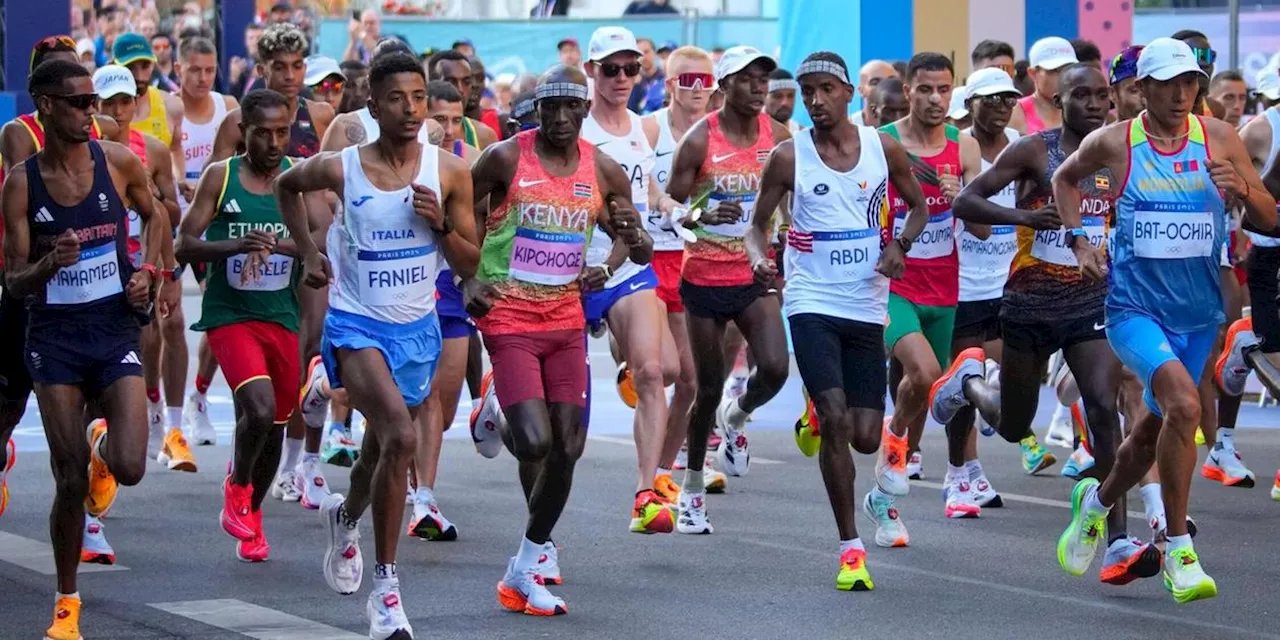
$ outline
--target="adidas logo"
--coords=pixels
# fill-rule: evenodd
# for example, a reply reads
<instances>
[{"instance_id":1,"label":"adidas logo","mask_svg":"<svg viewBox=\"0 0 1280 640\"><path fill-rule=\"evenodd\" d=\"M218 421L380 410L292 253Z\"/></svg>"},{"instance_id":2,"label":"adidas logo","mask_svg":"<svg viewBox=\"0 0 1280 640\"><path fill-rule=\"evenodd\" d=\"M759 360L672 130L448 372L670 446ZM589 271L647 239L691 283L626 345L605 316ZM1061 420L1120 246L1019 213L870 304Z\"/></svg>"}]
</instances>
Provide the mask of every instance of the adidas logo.
<instances>
[{"instance_id":1,"label":"adidas logo","mask_svg":"<svg viewBox=\"0 0 1280 640\"><path fill-rule=\"evenodd\" d=\"M51 214L47 209L48 208L42 206L36 214L34 220L39 223L53 223L53 218Z\"/></svg>"},{"instance_id":2,"label":"adidas logo","mask_svg":"<svg viewBox=\"0 0 1280 640\"><path fill-rule=\"evenodd\" d=\"M223 211L227 213L241 213L242 211L237 201L234 198L228 202L224 206Z\"/></svg>"},{"instance_id":3,"label":"adidas logo","mask_svg":"<svg viewBox=\"0 0 1280 640\"><path fill-rule=\"evenodd\" d=\"M132 364L136 365L141 366L139 358L136 352L131 350L124 356L120 362L122 364Z\"/></svg>"}]
</instances>

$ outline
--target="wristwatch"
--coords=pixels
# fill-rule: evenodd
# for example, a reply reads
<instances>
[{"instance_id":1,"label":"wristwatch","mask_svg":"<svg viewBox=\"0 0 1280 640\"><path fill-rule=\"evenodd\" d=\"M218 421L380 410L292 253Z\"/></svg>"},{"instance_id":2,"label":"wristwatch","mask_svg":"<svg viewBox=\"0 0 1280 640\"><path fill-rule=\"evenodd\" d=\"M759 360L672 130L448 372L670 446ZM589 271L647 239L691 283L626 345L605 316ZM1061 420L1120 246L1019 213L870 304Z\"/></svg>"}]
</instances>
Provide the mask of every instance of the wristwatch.
<instances>
[{"instance_id":1,"label":"wristwatch","mask_svg":"<svg viewBox=\"0 0 1280 640\"><path fill-rule=\"evenodd\" d=\"M166 280L175 282L180 280L185 268L183 265L178 265L173 269L161 269L159 273L161 278Z\"/></svg>"},{"instance_id":2,"label":"wristwatch","mask_svg":"<svg viewBox=\"0 0 1280 640\"><path fill-rule=\"evenodd\" d=\"M899 245L902 250L904 254L909 252L914 243L915 240L909 239L902 235L897 236L894 241Z\"/></svg>"},{"instance_id":3,"label":"wristwatch","mask_svg":"<svg viewBox=\"0 0 1280 640\"><path fill-rule=\"evenodd\" d=\"M431 227L431 230L439 236L444 236L453 232L454 228L451 220L447 217L445 217L442 226L439 228Z\"/></svg>"},{"instance_id":4,"label":"wristwatch","mask_svg":"<svg viewBox=\"0 0 1280 640\"><path fill-rule=\"evenodd\" d=\"M1069 236L1068 247L1072 249L1075 245L1076 238L1084 238L1087 243L1088 237L1084 229L1080 228L1066 229Z\"/></svg>"}]
</instances>

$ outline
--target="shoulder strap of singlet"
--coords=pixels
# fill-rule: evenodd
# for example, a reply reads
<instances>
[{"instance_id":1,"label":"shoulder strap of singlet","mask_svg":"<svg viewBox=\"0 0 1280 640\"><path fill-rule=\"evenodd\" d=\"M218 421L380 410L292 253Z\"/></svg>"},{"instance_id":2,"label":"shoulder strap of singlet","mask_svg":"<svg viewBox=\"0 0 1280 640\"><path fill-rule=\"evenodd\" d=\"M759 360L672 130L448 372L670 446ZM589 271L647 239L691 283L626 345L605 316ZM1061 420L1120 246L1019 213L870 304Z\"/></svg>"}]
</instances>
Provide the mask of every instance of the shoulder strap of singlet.
<instances>
[{"instance_id":1,"label":"shoulder strap of singlet","mask_svg":"<svg viewBox=\"0 0 1280 640\"><path fill-rule=\"evenodd\" d=\"M890 123L883 126L878 130L881 132L886 133L892 137L896 141L901 142L900 133L895 123Z\"/></svg>"},{"instance_id":2,"label":"shoulder strap of singlet","mask_svg":"<svg viewBox=\"0 0 1280 640\"><path fill-rule=\"evenodd\" d=\"M455 140L453 146L453 154L460 158L464 158L464 149L463 142L459 140Z\"/></svg>"},{"instance_id":3,"label":"shoulder strap of singlet","mask_svg":"<svg viewBox=\"0 0 1280 640\"><path fill-rule=\"evenodd\" d=\"M220 189L219 195L216 201L216 205L215 214L220 211L224 200L233 174L238 172L238 164L240 161L240 156L236 155L229 158L225 164L225 168L224 175Z\"/></svg>"},{"instance_id":4,"label":"shoulder strap of singlet","mask_svg":"<svg viewBox=\"0 0 1280 640\"><path fill-rule=\"evenodd\" d=\"M958 143L960 133L958 128L947 123L944 127L945 136L947 141Z\"/></svg>"},{"instance_id":5,"label":"shoulder strap of singlet","mask_svg":"<svg viewBox=\"0 0 1280 640\"><path fill-rule=\"evenodd\" d=\"M1188 114L1188 142L1198 144L1208 148L1208 143L1206 135L1206 131L1203 120L1203 116Z\"/></svg>"},{"instance_id":6,"label":"shoulder strap of singlet","mask_svg":"<svg viewBox=\"0 0 1280 640\"><path fill-rule=\"evenodd\" d=\"M1147 143L1147 138L1145 130L1142 125L1143 113L1132 119L1128 128L1128 145L1131 150L1143 144Z\"/></svg>"},{"instance_id":7,"label":"shoulder strap of singlet","mask_svg":"<svg viewBox=\"0 0 1280 640\"><path fill-rule=\"evenodd\" d=\"M18 116L17 120L27 131L31 136L37 150L43 149L44 143L44 133L42 124L40 123L37 115L33 114L23 114ZM93 126L97 126L96 119Z\"/></svg>"},{"instance_id":8,"label":"shoulder strap of singlet","mask_svg":"<svg viewBox=\"0 0 1280 640\"><path fill-rule=\"evenodd\" d=\"M146 141L143 133L131 128L129 130L129 147L139 159L144 167L148 167L148 161L146 149Z\"/></svg>"},{"instance_id":9,"label":"shoulder strap of singlet","mask_svg":"<svg viewBox=\"0 0 1280 640\"><path fill-rule=\"evenodd\" d=\"M478 137L475 126L469 117L464 116L462 123L464 134L464 139L467 144L478 147Z\"/></svg>"}]
</instances>

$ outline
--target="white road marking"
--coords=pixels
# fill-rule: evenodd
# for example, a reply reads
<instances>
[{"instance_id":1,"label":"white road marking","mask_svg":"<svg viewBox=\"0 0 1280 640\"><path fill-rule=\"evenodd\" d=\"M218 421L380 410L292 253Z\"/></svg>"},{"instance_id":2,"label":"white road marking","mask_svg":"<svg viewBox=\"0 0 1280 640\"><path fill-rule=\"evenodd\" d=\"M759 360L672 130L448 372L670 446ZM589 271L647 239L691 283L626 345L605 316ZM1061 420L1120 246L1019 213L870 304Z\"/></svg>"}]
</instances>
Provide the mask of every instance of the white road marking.
<instances>
[{"instance_id":1,"label":"white road marking","mask_svg":"<svg viewBox=\"0 0 1280 640\"><path fill-rule=\"evenodd\" d=\"M153 603L149 606L169 613L260 640L356 640L365 636L315 622L275 610L251 604L235 599L206 600L160 603Z\"/></svg>"},{"instance_id":2,"label":"white road marking","mask_svg":"<svg viewBox=\"0 0 1280 640\"><path fill-rule=\"evenodd\" d=\"M56 575L52 547L47 543L0 531L0 562L5 562L45 575ZM79 573L89 573L122 571L129 570L126 566L81 563L79 567Z\"/></svg>"},{"instance_id":3,"label":"white road marking","mask_svg":"<svg viewBox=\"0 0 1280 640\"><path fill-rule=\"evenodd\" d=\"M588 440L591 440L633 447L635 446L633 438L603 435L588 435ZM785 464L784 461L765 458L755 456L751 456L751 462L754 464L772 465Z\"/></svg>"},{"instance_id":4,"label":"white road marking","mask_svg":"<svg viewBox=\"0 0 1280 640\"><path fill-rule=\"evenodd\" d=\"M1062 508L1071 509L1072 505L1070 501L1066 501L1050 499L1033 496L999 492L999 495L1005 500L1024 503ZM916 486L940 490L944 488L943 484L919 480L913 480L909 482ZM1131 518L1135 518L1145 521L1145 514L1140 512L1130 511L1126 514Z\"/></svg>"}]
</instances>

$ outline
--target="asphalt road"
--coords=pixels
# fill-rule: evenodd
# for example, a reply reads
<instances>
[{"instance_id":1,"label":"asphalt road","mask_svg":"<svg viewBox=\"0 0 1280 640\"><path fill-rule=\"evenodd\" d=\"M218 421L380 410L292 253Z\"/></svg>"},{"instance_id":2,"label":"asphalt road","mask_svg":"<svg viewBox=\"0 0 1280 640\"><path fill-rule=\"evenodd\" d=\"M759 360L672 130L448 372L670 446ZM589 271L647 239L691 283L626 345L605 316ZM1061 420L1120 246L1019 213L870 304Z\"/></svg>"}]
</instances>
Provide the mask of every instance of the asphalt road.
<instances>
[{"instance_id":1,"label":"asphalt road","mask_svg":"<svg viewBox=\"0 0 1280 640\"><path fill-rule=\"evenodd\" d=\"M1266 494L1280 451L1277 411L1245 407L1237 443L1261 480L1257 489L1226 488L1196 477L1191 509L1199 524L1198 551L1220 588L1218 599L1179 607L1155 578L1118 588L1098 583L1096 571L1076 579L1060 571L1053 546L1068 517L1069 481L1052 474L1028 478L1019 468L1017 447L996 439L981 440L983 467L1008 504L976 520L946 521L939 489L946 446L940 429L930 429L924 442L926 476L899 505L912 538L909 549L870 549L868 565L877 586L870 594L835 591L838 541L816 463L797 452L789 429L801 406L797 376L751 423L753 463L749 477L731 478L727 494L709 498L712 536L643 536L627 532L635 459L630 440L630 414L613 393L604 345L598 343L592 438L579 467L572 497L555 534L566 584L553 589L567 600L569 615L540 620L501 610L493 590L521 536L524 509L512 457L485 460L474 453L462 426L448 432L437 491L442 510L459 526L460 540L448 543L402 542L399 560L403 600L419 638L776 638L783 637L1038 638L1123 637L1280 638L1271 553L1280 509ZM342 597L326 588L320 569L325 536L318 516L296 505L268 501L264 523L272 545L271 561L253 566L235 561L234 544L218 527L221 473L230 451L219 445L197 449L201 472L181 475L151 465L141 486L123 490L106 526L121 569L81 573L82 631L87 638L312 639L360 638L368 631L363 609L372 578L356 596ZM47 541L47 515L53 489L34 405L20 429L18 463L10 476L11 504L0 522L0 593L5 594L0 638L36 638L49 623L54 585ZM222 381L210 392L221 443L228 443L232 406ZM857 457L860 493L868 488L872 458ZM324 468L334 490L346 490L345 469ZM1047 424L1051 406L1043 392L1039 426ZM365 518L364 552L372 558L371 527ZM874 528L860 516L860 532L870 541ZM1132 531L1148 535L1140 518L1130 520ZM188 318L196 316L195 298L187 298Z\"/></svg>"}]
</instances>

